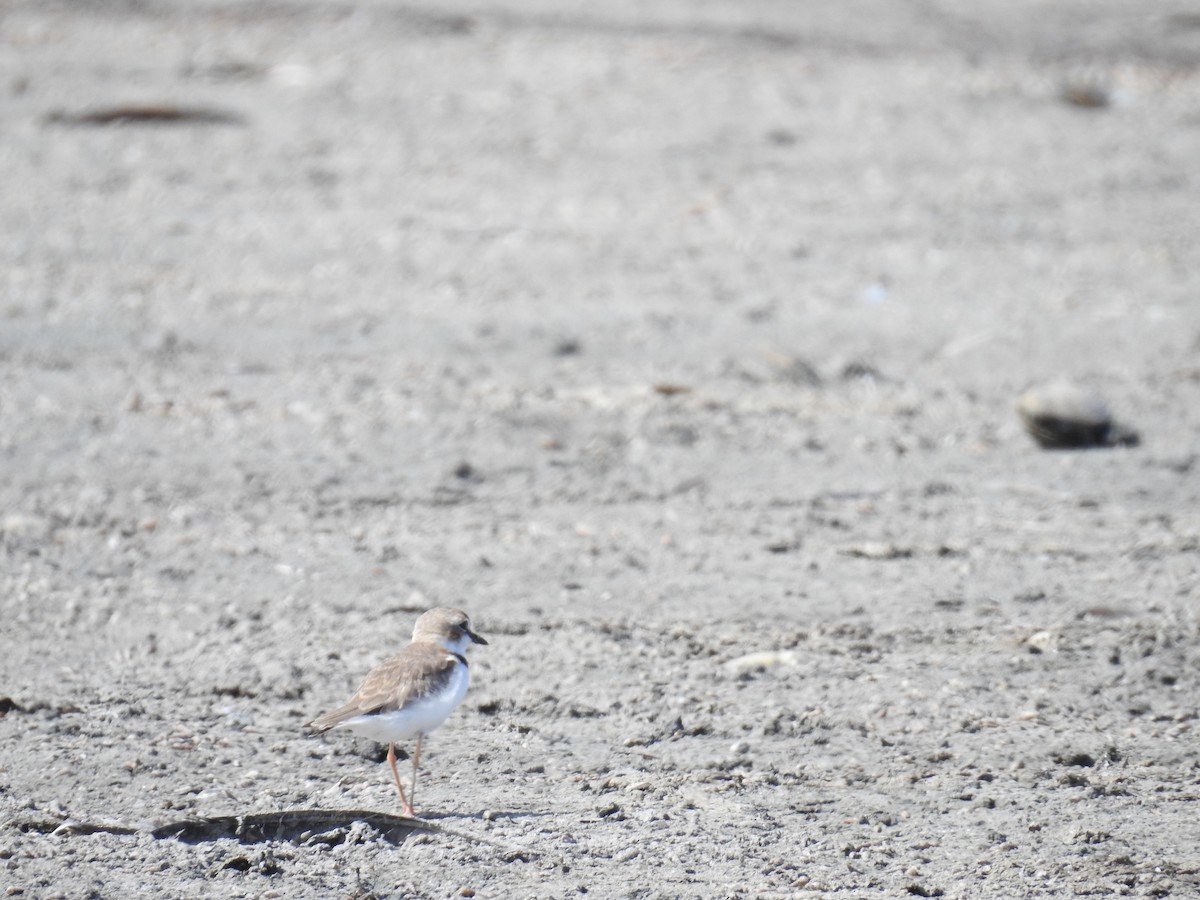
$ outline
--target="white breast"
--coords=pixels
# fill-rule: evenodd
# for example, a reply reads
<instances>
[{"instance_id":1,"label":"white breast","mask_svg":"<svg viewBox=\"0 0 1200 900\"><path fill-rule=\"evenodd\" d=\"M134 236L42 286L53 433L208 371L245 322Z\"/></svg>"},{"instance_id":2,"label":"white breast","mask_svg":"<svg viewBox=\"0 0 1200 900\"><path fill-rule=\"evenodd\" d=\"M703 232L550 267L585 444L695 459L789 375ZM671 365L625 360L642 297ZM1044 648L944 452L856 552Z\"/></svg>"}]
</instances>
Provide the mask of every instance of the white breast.
<instances>
[{"instance_id":1,"label":"white breast","mask_svg":"<svg viewBox=\"0 0 1200 900\"><path fill-rule=\"evenodd\" d=\"M464 698L469 684L469 667L459 662L455 667L452 675L441 692L418 699L412 700L401 709L393 712L357 716L347 720L338 727L345 727L364 737L384 743L406 741L416 738L420 734L427 734L441 725Z\"/></svg>"}]
</instances>

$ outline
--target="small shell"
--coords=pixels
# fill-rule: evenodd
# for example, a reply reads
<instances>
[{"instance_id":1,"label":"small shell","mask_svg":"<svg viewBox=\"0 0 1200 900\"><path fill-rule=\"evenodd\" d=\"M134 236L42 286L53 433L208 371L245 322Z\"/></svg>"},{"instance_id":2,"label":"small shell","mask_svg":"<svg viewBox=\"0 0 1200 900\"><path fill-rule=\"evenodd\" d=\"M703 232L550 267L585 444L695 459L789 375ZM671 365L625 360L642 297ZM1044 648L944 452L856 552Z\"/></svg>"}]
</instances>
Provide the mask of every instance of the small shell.
<instances>
[{"instance_id":1,"label":"small shell","mask_svg":"<svg viewBox=\"0 0 1200 900\"><path fill-rule=\"evenodd\" d=\"M1017 411L1027 431L1043 448L1054 449L1123 446L1134 446L1140 441L1137 432L1115 422L1107 405L1101 397L1071 382L1058 381L1027 390L1018 400Z\"/></svg>"}]
</instances>

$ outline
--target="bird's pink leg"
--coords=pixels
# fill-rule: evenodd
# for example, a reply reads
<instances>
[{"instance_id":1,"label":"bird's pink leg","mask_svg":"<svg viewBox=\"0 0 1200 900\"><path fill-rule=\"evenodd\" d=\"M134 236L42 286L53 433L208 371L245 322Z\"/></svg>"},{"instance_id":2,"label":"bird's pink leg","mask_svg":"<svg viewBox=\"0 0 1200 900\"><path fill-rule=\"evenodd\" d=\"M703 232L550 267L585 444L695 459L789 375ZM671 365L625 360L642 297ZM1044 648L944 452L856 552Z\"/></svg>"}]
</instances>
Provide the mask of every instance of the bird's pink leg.
<instances>
[{"instance_id":1,"label":"bird's pink leg","mask_svg":"<svg viewBox=\"0 0 1200 900\"><path fill-rule=\"evenodd\" d=\"M398 773L396 762L395 749L395 743L389 743L388 759L402 803L401 815L410 817L414 817L414 813L413 808L409 800L405 795Z\"/></svg>"},{"instance_id":2,"label":"bird's pink leg","mask_svg":"<svg viewBox=\"0 0 1200 900\"><path fill-rule=\"evenodd\" d=\"M415 792L417 781L418 770L421 748L424 735L422 733L418 735L413 756L413 772L412 783L410 793L411 797L415 800Z\"/></svg>"}]
</instances>

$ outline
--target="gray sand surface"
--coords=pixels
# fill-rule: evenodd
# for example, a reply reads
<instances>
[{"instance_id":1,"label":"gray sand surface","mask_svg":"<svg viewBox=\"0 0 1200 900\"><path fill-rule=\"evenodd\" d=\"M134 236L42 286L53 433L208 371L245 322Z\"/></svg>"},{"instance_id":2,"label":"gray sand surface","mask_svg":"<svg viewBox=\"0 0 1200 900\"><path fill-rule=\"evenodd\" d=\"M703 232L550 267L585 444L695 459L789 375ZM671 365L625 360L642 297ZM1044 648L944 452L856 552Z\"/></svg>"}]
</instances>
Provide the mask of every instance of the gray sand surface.
<instances>
[{"instance_id":1,"label":"gray sand surface","mask_svg":"<svg viewBox=\"0 0 1200 900\"><path fill-rule=\"evenodd\" d=\"M121 897L1200 897L1200 615L1200 16L1184 0L940 0L399 3L9 0L0 15L0 896ZM343 700L371 665L404 645L417 613L433 605L463 605L491 644L474 651L468 700L427 743L418 806L441 831L388 829L398 802L378 745L341 733L310 737L303 724ZM1025 387L1060 376L1089 385L1143 435L1140 447L1048 453L1023 433L1013 403ZM153 829L199 817L261 816L319 810L325 824L261 835L230 817L199 833ZM150 105L184 118L97 123L96 112Z\"/></svg>"}]
</instances>

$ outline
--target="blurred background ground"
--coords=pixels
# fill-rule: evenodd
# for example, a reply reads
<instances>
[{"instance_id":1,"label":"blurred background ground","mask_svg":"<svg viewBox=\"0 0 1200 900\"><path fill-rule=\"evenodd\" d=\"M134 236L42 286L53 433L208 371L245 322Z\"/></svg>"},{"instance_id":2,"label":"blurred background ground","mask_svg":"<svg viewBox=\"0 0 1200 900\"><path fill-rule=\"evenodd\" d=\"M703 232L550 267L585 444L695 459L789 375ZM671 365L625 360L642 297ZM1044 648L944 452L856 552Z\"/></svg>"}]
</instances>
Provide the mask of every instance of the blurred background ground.
<instances>
[{"instance_id":1,"label":"blurred background ground","mask_svg":"<svg viewBox=\"0 0 1200 900\"><path fill-rule=\"evenodd\" d=\"M0 461L0 711L0 881L14 896L271 896L790 896L1192 896L1196 891L1197 514L1200 20L1186 3L612 3L7 3L0 12ZM344 697L367 667L405 641L417 611L462 604L493 643L475 655L473 694L430 743L422 806L495 845L429 835L394 845L360 828L321 841L187 844L140 835L50 833L62 822L131 824L298 808L393 810L395 797L371 744L305 736L302 724ZM1048 454L1022 433L1012 405L1023 388L1062 375L1096 388L1144 437L1139 448Z\"/></svg>"}]
</instances>

